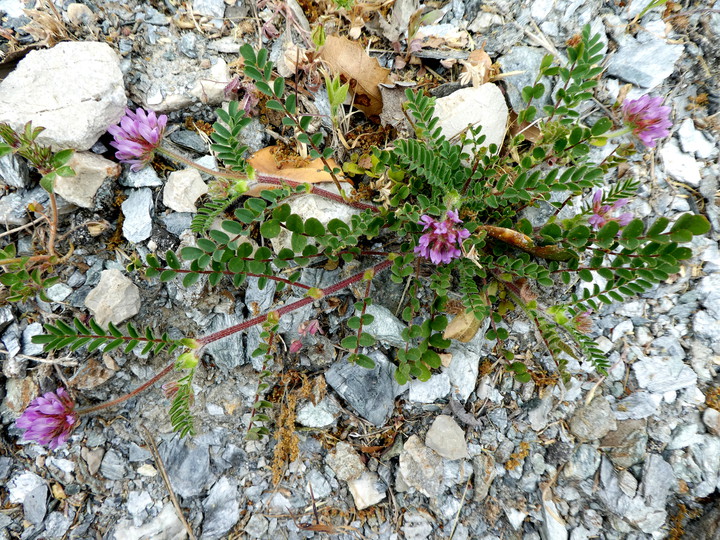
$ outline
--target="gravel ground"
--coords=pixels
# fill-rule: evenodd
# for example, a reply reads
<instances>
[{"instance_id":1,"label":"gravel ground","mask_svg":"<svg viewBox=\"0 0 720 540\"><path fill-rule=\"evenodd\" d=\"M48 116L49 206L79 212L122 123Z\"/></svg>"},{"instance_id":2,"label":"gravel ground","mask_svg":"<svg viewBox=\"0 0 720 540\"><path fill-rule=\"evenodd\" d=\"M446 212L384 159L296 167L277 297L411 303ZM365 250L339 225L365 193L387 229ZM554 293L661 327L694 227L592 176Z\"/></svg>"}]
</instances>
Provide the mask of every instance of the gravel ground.
<instances>
[{"instance_id":1,"label":"gravel ground","mask_svg":"<svg viewBox=\"0 0 720 540\"><path fill-rule=\"evenodd\" d=\"M23 441L13 421L34 396L64 383L87 403L121 396L161 369L167 359L127 357L119 353L54 359L54 365L36 360L43 352L29 341L52 317L88 314L94 289L111 276L122 287L121 304L108 306L108 318L127 308L137 313L132 321L178 334L206 333L290 299L250 280L246 288L231 293L198 285L188 290L124 272L130 257L187 245L191 208L174 209L162 184L176 181L188 190L198 179L167 178L167 170L121 171L107 162L84 158L93 186L65 186L64 225L69 228L92 219L106 229L94 237L84 227L72 233L75 255L49 294L52 301L0 306L0 334L4 348L0 392L3 429L0 450L0 538L161 539L199 538L311 538L326 533L338 538L407 539L571 539L720 538L720 384L720 289L719 216L720 3L670 3L635 20L647 3L558 0L478 2L430 2L444 14L427 32L436 37L460 29L507 71L533 71L548 50L562 56L567 42L586 23L603 36L609 58L597 92L598 104L611 104L630 82L630 98L646 93L664 96L673 109L673 134L651 151L634 157L624 172L641 180L639 194L628 206L637 217L697 212L708 216L713 231L692 241L695 255L676 276L635 300L608 307L596 316L593 334L613 367L603 379L584 363L570 363L572 380L566 387L539 378L523 386L493 364L491 345L479 337L452 347L452 363L428 382L398 387L388 358L403 326L393 314L403 292L389 281L376 280L375 333L381 346L370 353L377 365L372 372L343 363L326 335L314 336L298 356L281 355L274 367L275 439L245 440L260 367L250 354L259 340L256 331L227 340L209 352L196 380L197 437L182 440L170 432L166 399L158 389L83 422L65 446L53 452ZM189 120L213 122L241 43L258 43L258 27L278 10L273 29L265 23L265 45L276 59L318 14L293 2L270 2L260 8L238 1L57 3L56 11L23 12L20 0L1 0L3 75L13 70L21 48L57 44L54 58L44 57L38 72L52 73L51 62L70 67L70 76L55 87L42 78L26 79L18 94L0 91L0 121L33 107L48 113L70 95L92 94L92 118L79 138L71 127L79 112L46 116L49 138L98 156L113 157L104 129L118 119L127 101L169 114L173 142L193 160L208 155L205 141ZM0 159L0 176L7 187L0 201L0 216L10 229L23 224L26 204L42 197L29 172L13 159ZM550 365L527 320L510 318L511 347L527 360ZM343 322L336 306L324 301L282 322L288 345L301 322L319 317L331 332ZM244 133L253 151L273 143L269 115L261 115ZM303 282L320 287L342 271L304 271ZM99 49L65 48L67 41L96 41L119 55L119 63ZM448 75L431 49L418 52L432 69ZM392 66L389 40L376 41L382 65ZM502 83L511 106L523 76ZM368 15L363 33L393 31ZM0 239L17 241L20 251L32 249L27 232ZM397 15L413 13L413 1L396 0ZM353 300L349 291L332 300L344 305ZM313 104L321 111L327 98L318 93Z\"/></svg>"}]
</instances>

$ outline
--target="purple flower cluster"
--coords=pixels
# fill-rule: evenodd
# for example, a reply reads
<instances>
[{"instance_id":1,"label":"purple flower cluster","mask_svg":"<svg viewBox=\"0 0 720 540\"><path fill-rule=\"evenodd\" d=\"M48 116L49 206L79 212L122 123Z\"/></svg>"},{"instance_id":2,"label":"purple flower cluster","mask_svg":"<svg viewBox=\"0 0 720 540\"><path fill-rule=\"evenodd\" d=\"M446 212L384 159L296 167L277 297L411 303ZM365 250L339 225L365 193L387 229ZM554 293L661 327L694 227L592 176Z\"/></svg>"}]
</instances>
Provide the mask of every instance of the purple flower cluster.
<instances>
[{"instance_id":1,"label":"purple flower cluster","mask_svg":"<svg viewBox=\"0 0 720 540\"><path fill-rule=\"evenodd\" d=\"M117 149L116 157L119 161L131 164L131 169L136 172L146 166L152 159L154 150L158 147L162 139L167 122L167 115L158 116L152 111L148 113L143 108L139 108L134 112L126 108L126 114L120 121L120 125L108 127L108 132L116 139L110 144Z\"/></svg>"},{"instance_id":2,"label":"purple flower cluster","mask_svg":"<svg viewBox=\"0 0 720 540\"><path fill-rule=\"evenodd\" d=\"M633 216L631 212L626 212L615 218L608 217L609 213L620 208L628 203L628 199L621 199L616 201L611 205L602 205L603 194L603 190L596 190L593 197L593 215L588 219L588 223L596 229L603 227L608 221L616 221L621 226L625 226L632 220Z\"/></svg>"},{"instance_id":3,"label":"purple flower cluster","mask_svg":"<svg viewBox=\"0 0 720 540\"><path fill-rule=\"evenodd\" d=\"M622 105L624 123L631 128L633 133L642 141L645 146L651 148L656 145L656 140L669 136L669 129L672 125L669 116L671 109L669 106L662 106L663 97L652 97L645 95L635 100L626 100Z\"/></svg>"},{"instance_id":4,"label":"purple flower cluster","mask_svg":"<svg viewBox=\"0 0 720 540\"><path fill-rule=\"evenodd\" d=\"M48 446L53 450L62 445L67 441L78 420L78 415L75 411L75 405L69 395L64 388L60 388L55 392L49 392L33 400L16 422L17 427L25 430L24 439Z\"/></svg>"},{"instance_id":5,"label":"purple flower cluster","mask_svg":"<svg viewBox=\"0 0 720 540\"><path fill-rule=\"evenodd\" d=\"M423 225L423 234L414 250L415 253L429 259L435 264L448 263L452 260L461 256L461 251L459 247L463 240L470 236L470 231L456 226L463 224L456 211L447 211L447 219L438 221L427 215L421 216L419 224Z\"/></svg>"}]
</instances>

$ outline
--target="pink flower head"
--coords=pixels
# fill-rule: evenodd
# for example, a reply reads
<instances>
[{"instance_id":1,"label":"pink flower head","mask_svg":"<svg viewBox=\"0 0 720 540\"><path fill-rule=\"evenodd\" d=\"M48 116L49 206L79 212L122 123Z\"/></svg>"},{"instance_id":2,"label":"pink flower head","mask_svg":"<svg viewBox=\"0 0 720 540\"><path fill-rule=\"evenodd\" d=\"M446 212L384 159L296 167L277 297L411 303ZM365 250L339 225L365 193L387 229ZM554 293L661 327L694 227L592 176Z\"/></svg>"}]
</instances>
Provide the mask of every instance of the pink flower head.
<instances>
[{"instance_id":1,"label":"pink flower head","mask_svg":"<svg viewBox=\"0 0 720 540\"><path fill-rule=\"evenodd\" d=\"M662 106L663 97L652 97L645 95L635 100L626 100L622 106L624 122L642 142L645 146L651 148L656 145L656 140L669 136L669 129L672 125L669 116L671 109L669 106Z\"/></svg>"},{"instance_id":2,"label":"pink flower head","mask_svg":"<svg viewBox=\"0 0 720 540\"><path fill-rule=\"evenodd\" d=\"M419 238L418 245L414 249L415 253L431 260L434 264L449 263L452 259L459 258L462 252L459 247L463 240L471 235L467 229L456 227L462 224L456 211L447 211L447 218L443 221L438 221L427 215L421 216L419 224L423 225L424 234Z\"/></svg>"},{"instance_id":3,"label":"pink flower head","mask_svg":"<svg viewBox=\"0 0 720 540\"><path fill-rule=\"evenodd\" d=\"M298 330L299 335L304 336L309 335L315 335L319 332L321 334L325 334L320 327L320 322L316 319L312 319L307 321L304 321L299 325Z\"/></svg>"},{"instance_id":4,"label":"pink flower head","mask_svg":"<svg viewBox=\"0 0 720 540\"><path fill-rule=\"evenodd\" d=\"M603 194L603 190L596 190L593 197L593 215L588 219L588 223L596 229L603 227L608 221L616 221L621 226L627 225L633 218L632 213L626 212L615 218L607 217L609 213L620 208L628 203L628 199L620 199L616 201L611 205L602 205Z\"/></svg>"},{"instance_id":5,"label":"pink flower head","mask_svg":"<svg viewBox=\"0 0 720 540\"><path fill-rule=\"evenodd\" d=\"M122 162L129 163L133 171L138 171L147 165L152 159L154 151L159 145L162 139L167 122L167 115L158 116L152 111L148 113L143 108L139 108L134 112L126 108L126 114L120 121L120 126L109 126L108 131L116 139L109 144L117 149L116 158Z\"/></svg>"},{"instance_id":6,"label":"pink flower head","mask_svg":"<svg viewBox=\"0 0 720 540\"><path fill-rule=\"evenodd\" d=\"M64 444L68 439L78 420L78 415L75 411L75 405L64 388L60 388L55 392L49 392L33 400L16 422L17 427L25 430L24 436L25 440L34 441L40 444L49 446L53 450Z\"/></svg>"}]
</instances>

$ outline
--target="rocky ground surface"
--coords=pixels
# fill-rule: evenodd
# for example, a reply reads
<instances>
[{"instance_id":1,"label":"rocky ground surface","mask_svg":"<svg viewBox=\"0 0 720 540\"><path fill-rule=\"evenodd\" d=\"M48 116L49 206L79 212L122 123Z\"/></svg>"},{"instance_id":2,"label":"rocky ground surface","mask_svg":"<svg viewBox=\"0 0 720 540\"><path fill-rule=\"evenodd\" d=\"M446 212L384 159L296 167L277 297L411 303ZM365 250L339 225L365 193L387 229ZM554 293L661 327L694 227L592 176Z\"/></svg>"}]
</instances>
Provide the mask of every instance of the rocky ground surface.
<instances>
[{"instance_id":1,"label":"rocky ground surface","mask_svg":"<svg viewBox=\"0 0 720 540\"><path fill-rule=\"evenodd\" d=\"M635 20L648 1L609 2L572 0L430 2L443 16L422 30L439 44L456 38L465 52L481 44L503 71L527 71L500 84L511 108L548 49L562 57L567 41L588 22L607 45L608 58L597 96L600 103L611 104L626 83L635 85L630 95L664 95L673 108L673 135L627 167L643 184L629 208L638 217L700 211L712 222L712 233L692 241L696 255L669 281L627 304L610 306L597 316L593 333L613 367L605 378L583 363L571 364L572 380L566 387L538 378L523 386L499 366L482 337L451 347L452 361L428 382L397 386L389 358L404 326L394 314L403 291L378 278L372 329L381 346L370 352L377 364L373 371L346 364L330 339L344 317L325 301L283 321L284 340L290 344L301 321L319 317L327 334L314 336L297 356L282 355L274 369L275 439L245 440L260 367L250 354L259 340L256 331L221 342L210 351L197 379L195 410L200 434L185 441L170 432L166 400L158 389L81 423L67 445L53 452L23 441L13 422L31 399L64 383L84 402L97 402L124 394L155 373L167 359L127 357L119 353L46 358L31 339L46 321L90 313L102 321L128 319L177 334L202 333L221 328L288 299L252 281L238 293L147 280L124 269L130 257L173 248L190 241L188 227L207 177L149 167L136 173L114 164L105 131L130 103L169 113L173 142L190 157L213 167L206 136L185 119L214 121L213 107L223 103L240 43L257 44L260 24L266 29L265 44L277 59L318 17L293 2L269 2L261 9L241 1L135 2L40 3L36 11L23 11L20 0L1 0L3 70L17 78L0 86L0 121L37 117L47 142L80 150L72 165L79 175L58 185L64 231L92 219L97 226L73 231L73 263L60 271L61 281L47 292L52 301L0 306L3 363L0 468L0 538L64 538L161 539L200 538L308 538L328 533L337 538L424 538L552 540L678 538L717 539L720 509L720 270L718 202L720 99L720 2L672 2ZM0 221L9 229L28 224L27 204L44 200L35 178L21 162L0 159ZM405 50L407 19L417 6L411 1L397 0L393 12L383 7L360 32L375 36L380 63L393 68L392 32ZM541 365L547 360L527 320L510 318L512 349ZM263 115L244 132L254 151L274 142ZM429 68L450 79L451 73L438 61L453 55L428 46L417 53ZM21 254L33 250L30 228L0 240L17 242ZM335 273L312 269L303 274L305 284L328 284ZM187 525L179 517L162 474L165 470ZM16 67L12 61L24 47L38 48ZM349 16L325 22L347 33ZM321 90L314 98L319 110L328 99ZM333 300L348 304L350 291ZM309 206L306 215L329 210ZM278 11L273 27L264 24Z\"/></svg>"}]
</instances>

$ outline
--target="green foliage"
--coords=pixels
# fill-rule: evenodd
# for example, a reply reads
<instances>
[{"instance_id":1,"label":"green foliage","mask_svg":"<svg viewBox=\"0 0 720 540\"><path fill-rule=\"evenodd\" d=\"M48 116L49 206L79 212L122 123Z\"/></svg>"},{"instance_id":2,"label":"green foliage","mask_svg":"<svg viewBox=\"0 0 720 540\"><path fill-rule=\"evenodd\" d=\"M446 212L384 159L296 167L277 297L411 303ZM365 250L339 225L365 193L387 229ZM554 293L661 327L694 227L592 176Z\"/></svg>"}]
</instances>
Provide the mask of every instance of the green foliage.
<instances>
[{"instance_id":1,"label":"green foliage","mask_svg":"<svg viewBox=\"0 0 720 540\"><path fill-rule=\"evenodd\" d=\"M73 351L85 346L88 353L92 352L101 348L104 353L121 348L125 354L135 351L142 346L141 355L151 354L156 355L163 351L171 353L184 343L181 339L170 339L166 332L158 338L149 327L139 331L132 323L127 323L124 332L118 329L113 323L109 321L107 330L103 329L95 320L90 319L86 325L77 318L74 318L72 326L59 319L53 324L45 324L44 329L48 333L32 337L33 343L42 344L45 351L52 351L62 349L66 347Z\"/></svg>"},{"instance_id":2,"label":"green foliage","mask_svg":"<svg viewBox=\"0 0 720 540\"><path fill-rule=\"evenodd\" d=\"M191 436L195 435L194 419L191 410L194 400L194 392L192 387L192 383L196 369L189 369L187 374L177 380L177 390L173 398L169 413L173 430L181 435L179 437Z\"/></svg>"}]
</instances>

